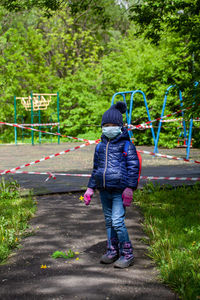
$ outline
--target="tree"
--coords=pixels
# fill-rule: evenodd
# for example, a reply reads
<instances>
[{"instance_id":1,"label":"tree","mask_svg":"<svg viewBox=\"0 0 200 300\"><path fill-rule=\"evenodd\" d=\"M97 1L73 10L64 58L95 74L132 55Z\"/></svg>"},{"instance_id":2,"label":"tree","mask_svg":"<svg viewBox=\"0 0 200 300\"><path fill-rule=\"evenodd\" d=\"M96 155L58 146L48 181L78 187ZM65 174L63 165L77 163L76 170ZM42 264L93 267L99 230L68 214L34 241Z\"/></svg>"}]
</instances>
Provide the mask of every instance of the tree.
<instances>
[{"instance_id":1,"label":"tree","mask_svg":"<svg viewBox=\"0 0 200 300\"><path fill-rule=\"evenodd\" d=\"M58 0L0 0L0 5L10 11L18 11L30 9L34 7L44 8L47 11L50 15L50 11L54 11L60 9L63 4L66 1Z\"/></svg>"},{"instance_id":2,"label":"tree","mask_svg":"<svg viewBox=\"0 0 200 300\"><path fill-rule=\"evenodd\" d=\"M198 100L200 96L200 90L198 85L195 89L193 84L200 79L200 53L199 49L200 41L200 0L165 0L167 1L159 0L148 0L144 1L137 1L129 7L129 13L130 19L134 21L139 26L138 35L145 31L145 36L153 42L158 45L163 36L176 34L177 40L180 44L182 48L182 58L178 64L178 68L180 69L179 76L175 77L175 82L181 89L185 91L185 104L196 102L196 106L193 111L200 111L198 103ZM178 48L178 44L176 44L176 49Z\"/></svg>"}]
</instances>

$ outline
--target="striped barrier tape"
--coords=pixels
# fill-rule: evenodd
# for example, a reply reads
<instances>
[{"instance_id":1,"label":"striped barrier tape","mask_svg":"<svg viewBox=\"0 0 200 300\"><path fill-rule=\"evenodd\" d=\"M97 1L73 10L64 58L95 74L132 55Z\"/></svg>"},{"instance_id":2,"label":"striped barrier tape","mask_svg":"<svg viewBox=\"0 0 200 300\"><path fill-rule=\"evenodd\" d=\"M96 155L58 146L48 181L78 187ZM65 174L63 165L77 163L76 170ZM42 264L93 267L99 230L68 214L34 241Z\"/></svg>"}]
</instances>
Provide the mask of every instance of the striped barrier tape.
<instances>
[{"instance_id":1,"label":"striped barrier tape","mask_svg":"<svg viewBox=\"0 0 200 300\"><path fill-rule=\"evenodd\" d=\"M171 119L165 120L161 120L162 123L171 122L181 121L182 123L183 119L183 118L179 119Z\"/></svg>"},{"instance_id":2,"label":"striped barrier tape","mask_svg":"<svg viewBox=\"0 0 200 300\"><path fill-rule=\"evenodd\" d=\"M0 122L0 124L5 125L12 126L10 127L15 127L23 129L26 129L34 131L43 133L47 134L52 135L63 137L64 137L77 140L88 142L90 142L90 140L74 137L65 135L63 135L59 134L61 133L56 133L48 132L40 130L33 128L22 126L24 125L10 123L4 122Z\"/></svg>"},{"instance_id":3,"label":"striped barrier tape","mask_svg":"<svg viewBox=\"0 0 200 300\"><path fill-rule=\"evenodd\" d=\"M183 121L183 118L178 118L180 119L174 119L162 120L160 121L164 123L165 122L170 122ZM193 119L193 122L199 122L200 120L200 118L195 118L197 119ZM185 119L185 121L186 121L186 120Z\"/></svg>"},{"instance_id":4,"label":"striped barrier tape","mask_svg":"<svg viewBox=\"0 0 200 300\"><path fill-rule=\"evenodd\" d=\"M91 177L91 175L89 174L75 174L65 173L39 172L33 172L21 171L17 171L15 172L11 172L9 173L16 174L22 174L41 175L49 175L49 177L44 181L46 181L51 178L56 179L56 176L66 176L85 177ZM200 181L200 177L172 177L154 176L140 176L140 179L147 180L161 180L184 181ZM0 175L3 175L3 173L0 173Z\"/></svg>"},{"instance_id":5,"label":"striped barrier tape","mask_svg":"<svg viewBox=\"0 0 200 300\"><path fill-rule=\"evenodd\" d=\"M177 114L182 112L186 110L188 110L192 108L192 106L188 107L184 109L182 109L172 113L166 115L150 121L148 121L144 123L138 125L134 125L134 128L132 129L128 128L128 130L131 130L136 129L140 127L147 125L145 124L150 124L157 121L164 119ZM200 105L199 103L198 105Z\"/></svg>"},{"instance_id":6,"label":"striped barrier tape","mask_svg":"<svg viewBox=\"0 0 200 300\"><path fill-rule=\"evenodd\" d=\"M138 150L138 152L145 154L146 154L150 155L164 158L169 159L178 160L186 162L195 163L200 164L200 161L188 159L177 157L163 154L155 153L143 150Z\"/></svg>"},{"instance_id":7,"label":"striped barrier tape","mask_svg":"<svg viewBox=\"0 0 200 300\"><path fill-rule=\"evenodd\" d=\"M29 123L31 124L25 123L21 123L23 124L19 124L17 125L24 126L32 126L36 127L43 126L51 126L49 125L53 126L60 125L60 123L35 123L33 124Z\"/></svg>"},{"instance_id":8,"label":"striped barrier tape","mask_svg":"<svg viewBox=\"0 0 200 300\"><path fill-rule=\"evenodd\" d=\"M151 125L141 125L141 127L137 128L135 128L137 127L131 124L129 125L127 125L130 131L130 129L136 129L141 130L148 129L154 127Z\"/></svg>"},{"instance_id":9,"label":"striped barrier tape","mask_svg":"<svg viewBox=\"0 0 200 300\"><path fill-rule=\"evenodd\" d=\"M86 146L88 146L92 144L97 143L100 141L98 140L94 141L91 141L86 143L79 146L74 147L58 153L54 154L51 155L35 161L22 165L18 167L7 170L4 170L4 171L0 173L0 175L3 175L9 173L14 172L25 167L27 167L43 161L50 159L54 157L56 157L60 155L62 155L71 151L72 151L82 148Z\"/></svg>"}]
</instances>

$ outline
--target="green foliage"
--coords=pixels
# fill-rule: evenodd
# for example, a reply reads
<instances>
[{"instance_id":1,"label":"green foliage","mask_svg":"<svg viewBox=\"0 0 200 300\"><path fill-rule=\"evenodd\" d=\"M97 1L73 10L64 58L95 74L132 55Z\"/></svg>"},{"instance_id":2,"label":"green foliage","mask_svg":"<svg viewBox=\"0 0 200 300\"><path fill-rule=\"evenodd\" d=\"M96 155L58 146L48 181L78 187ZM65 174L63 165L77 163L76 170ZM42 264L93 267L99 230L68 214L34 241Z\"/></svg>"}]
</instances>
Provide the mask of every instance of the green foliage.
<instances>
[{"instance_id":1,"label":"green foliage","mask_svg":"<svg viewBox=\"0 0 200 300\"><path fill-rule=\"evenodd\" d=\"M63 258L67 259L72 258L76 255L75 254L70 248L66 253L61 251L56 251L52 254L52 258L56 259L57 258Z\"/></svg>"},{"instance_id":2,"label":"green foliage","mask_svg":"<svg viewBox=\"0 0 200 300\"><path fill-rule=\"evenodd\" d=\"M142 37L136 38L134 29L130 29L126 38L119 40L112 39L108 46L110 52L101 58L98 65L83 67L61 84L60 89L64 99L62 103L61 112L63 124L61 130L67 134L83 136L87 138L91 137L91 129L97 139L100 135L100 129L101 117L104 111L109 108L111 101L111 97L115 92L140 89L146 94L151 117L153 119L159 117L161 112L164 96L164 92L169 85L174 84L172 74L180 57L172 52L172 46L168 46L164 37L158 48L151 44ZM161 146L172 147L177 144L177 139L182 129L177 129L177 124L173 125L163 125L159 145ZM134 96L132 119L132 124L139 124L148 121L146 110L143 99L141 95ZM180 109L180 102L178 99L178 89L173 87L168 96L167 105L165 110L165 114L171 113ZM151 131L138 131L134 130L135 145L152 144ZM127 99L128 108L131 100ZM86 124L96 125L92 128ZM123 100L119 96L117 100ZM171 40L173 45L174 39Z\"/></svg>"},{"instance_id":3,"label":"green foliage","mask_svg":"<svg viewBox=\"0 0 200 300\"><path fill-rule=\"evenodd\" d=\"M36 8L28 10L19 9L17 13L9 12L4 7L0 7L0 18L1 22L0 33L0 62L2 66L0 73L1 98L0 121L14 122L14 115L13 96L28 96L32 92L60 92L60 111L61 133L73 136L77 136L91 139L100 137L101 133L100 125L103 112L110 107L112 95L119 91L140 89L146 94L152 120L160 116L165 90L170 84L176 84L177 88L172 89L168 96L165 114L181 109L178 99L178 89L183 87L184 105L195 101L193 117L198 117L198 102L199 86L191 90L182 83L193 82L193 74L189 56L185 54L186 45L185 38L176 32L171 32L164 23L158 47L145 39L146 32L138 37L136 24L128 24L124 8L113 4L113 0L106 1L102 0L95 5L96 1L78 1L74 0L64 4L58 9L52 10L50 19L46 17L43 10L40 11ZM162 127L161 136L159 146L172 147L176 145L178 136L182 130L167 124ZM147 115L142 96L138 94L134 96L132 123L137 124L148 121ZM152 144L151 130L141 131L134 130L135 145ZM54 100L46 111L41 112L43 122L56 121L56 100ZM30 123L30 112L26 112L18 100L17 109L17 123ZM1 143L14 141L14 130L5 126L1 126ZM199 132L196 128L194 132L194 145L199 146ZM36 7L36 1L30 1L30 7ZM189 112L185 114L187 121L192 116ZM44 1L39 1L37 5L43 5ZM38 122L38 118L34 117L34 122ZM18 135L21 136L21 130L18 129ZM127 99L128 108L131 100ZM155 132L158 124L154 123ZM11 2L17 5L19 1ZM123 100L119 96L117 100ZM41 128L48 131L48 128ZM96 17L100 14L101 18Z\"/></svg>"},{"instance_id":4,"label":"green foliage","mask_svg":"<svg viewBox=\"0 0 200 300\"><path fill-rule=\"evenodd\" d=\"M190 300L195 299L200 295L200 245L199 241L200 231L200 184L189 187L185 186L176 188L155 186L148 184L143 191L138 191L134 194L136 203L141 207L145 217L144 224L144 228L150 239L149 255L154 259L158 266L163 281L169 285L184 299Z\"/></svg>"},{"instance_id":5,"label":"green foliage","mask_svg":"<svg viewBox=\"0 0 200 300\"><path fill-rule=\"evenodd\" d=\"M133 19L138 25L138 33L144 32L146 37L156 44L160 41L167 32L169 37L174 36L174 33L179 43L175 42L175 48L173 48L173 54L178 53L181 58L178 64L174 80L177 85L184 91L186 96L185 101L186 105L193 103L195 98L196 105L193 109L193 114L197 111L200 112L200 107L196 104L199 103L200 90L198 89L194 90L194 82L199 81L200 75L200 56L199 52L200 34L200 2L191 0L184 1L180 0L173 1L151 0L142 1L132 4L129 10L130 14L130 19Z\"/></svg>"},{"instance_id":6,"label":"green foliage","mask_svg":"<svg viewBox=\"0 0 200 300\"><path fill-rule=\"evenodd\" d=\"M31 195L23 199L20 195L19 185L14 181L6 181L5 182L3 178L0 184L0 263L6 260L6 259L13 249L18 245L21 238L25 233L25 232L28 227L27 221L34 215L36 208Z\"/></svg>"}]
</instances>

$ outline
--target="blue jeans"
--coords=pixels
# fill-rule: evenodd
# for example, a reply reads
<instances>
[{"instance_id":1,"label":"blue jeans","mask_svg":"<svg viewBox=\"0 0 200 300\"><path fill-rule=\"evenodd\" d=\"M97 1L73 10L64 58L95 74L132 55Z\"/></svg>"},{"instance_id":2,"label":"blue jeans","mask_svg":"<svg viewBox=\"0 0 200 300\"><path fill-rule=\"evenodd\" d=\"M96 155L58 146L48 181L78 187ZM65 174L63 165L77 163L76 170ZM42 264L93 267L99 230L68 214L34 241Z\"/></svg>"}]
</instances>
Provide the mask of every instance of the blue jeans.
<instances>
[{"instance_id":1,"label":"blue jeans","mask_svg":"<svg viewBox=\"0 0 200 300\"><path fill-rule=\"evenodd\" d=\"M128 232L124 222L125 216L125 207L123 206L122 193L118 192L109 192L105 190L101 190L103 191L100 191L100 196L105 219L107 234L108 240L112 239L113 238L118 238L118 239L120 243L128 242L129 240Z\"/></svg>"}]
</instances>

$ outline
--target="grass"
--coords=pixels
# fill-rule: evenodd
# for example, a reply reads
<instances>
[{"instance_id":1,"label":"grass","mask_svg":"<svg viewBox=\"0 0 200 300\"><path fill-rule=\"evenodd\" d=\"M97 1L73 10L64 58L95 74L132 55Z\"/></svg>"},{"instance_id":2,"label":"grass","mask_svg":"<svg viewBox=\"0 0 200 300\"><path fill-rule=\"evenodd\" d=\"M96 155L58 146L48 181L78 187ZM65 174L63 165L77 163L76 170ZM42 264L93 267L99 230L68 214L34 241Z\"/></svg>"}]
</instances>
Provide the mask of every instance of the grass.
<instances>
[{"instance_id":1,"label":"grass","mask_svg":"<svg viewBox=\"0 0 200 300\"><path fill-rule=\"evenodd\" d=\"M57 251L56 251L52 254L52 258L56 259L57 258L63 258L67 259L72 258L76 255L75 254L70 248L67 252Z\"/></svg>"},{"instance_id":2,"label":"grass","mask_svg":"<svg viewBox=\"0 0 200 300\"><path fill-rule=\"evenodd\" d=\"M26 233L28 226L28 221L34 214L36 210L36 206L32 197L30 193L27 197L21 197L20 192L19 185L15 181L9 182L5 182L3 178L0 184L0 263L4 263L7 258L13 249L19 245L20 240Z\"/></svg>"},{"instance_id":3,"label":"grass","mask_svg":"<svg viewBox=\"0 0 200 300\"><path fill-rule=\"evenodd\" d=\"M138 191L134 194L135 198L135 203L140 206L144 215L144 229L149 237L149 255L156 263L160 271L160 275L164 283L167 283L174 291L178 293L181 298L187 300L193 300L200 299L200 185L198 184L191 187L184 186L175 188L155 186L151 184L147 184L143 191Z\"/></svg>"}]
</instances>

